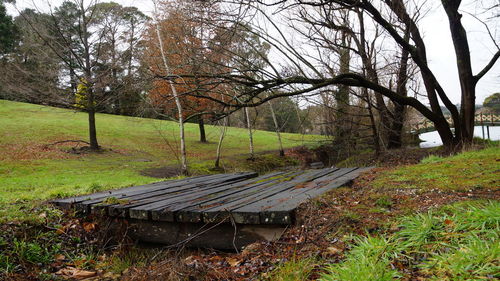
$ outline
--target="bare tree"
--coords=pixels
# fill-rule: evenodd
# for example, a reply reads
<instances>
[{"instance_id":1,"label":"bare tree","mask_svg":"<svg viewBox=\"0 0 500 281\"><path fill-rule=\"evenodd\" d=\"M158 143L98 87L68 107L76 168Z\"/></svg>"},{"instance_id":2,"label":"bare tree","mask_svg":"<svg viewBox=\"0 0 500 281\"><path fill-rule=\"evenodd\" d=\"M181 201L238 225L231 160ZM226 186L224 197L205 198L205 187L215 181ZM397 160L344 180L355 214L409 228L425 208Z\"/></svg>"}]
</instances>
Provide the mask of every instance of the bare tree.
<instances>
[{"instance_id":1,"label":"bare tree","mask_svg":"<svg viewBox=\"0 0 500 281\"><path fill-rule=\"evenodd\" d=\"M178 119L180 136L180 140L181 146L180 145L181 163L181 173L187 175L188 173L187 163L186 148L186 143L184 129L183 111L181 102L180 101L179 95L173 81L171 80L167 80L174 98L178 113ZM161 29L160 21L158 18L158 10L157 3L158 2L154 1L155 11L155 26L158 43L163 64L164 68L165 74L170 77L176 75L173 73L171 73L169 65L163 45L163 39L161 35Z\"/></svg>"},{"instance_id":2,"label":"bare tree","mask_svg":"<svg viewBox=\"0 0 500 281\"><path fill-rule=\"evenodd\" d=\"M278 1L271 3L239 2L239 11L243 11L252 16L252 21L258 15L260 20L266 22L260 26L254 25L248 30L269 44L281 59L281 62L266 60L263 68L243 71L236 69L229 73L222 73L206 75L219 78L219 82L245 85L245 91L240 93L241 101L234 99L222 103L228 107L249 106L258 106L276 97L318 93L323 89L337 85L366 88L396 104L412 107L433 122L445 146L449 148L471 143L473 135L476 85L493 66L500 56L500 48L497 49L487 64L475 75L472 70L467 32L462 23L462 15L459 11L461 1L442 1L441 5L446 13L457 59L457 68L461 87L461 104L459 109L454 105L429 66L426 48L421 32L416 21L422 9L413 2L400 0L385 0L378 2L363 0L298 1ZM391 64L405 64L398 61L397 50L407 52L410 61L417 69L424 87L423 92L417 97L408 96L401 91L403 83L399 83L400 90L392 88L392 84L382 80L376 81L361 69L351 68L347 74L337 70L333 74L323 71L322 64L317 64L318 60L324 59L321 55L330 48L338 45L338 38L329 37L331 43L313 46L318 52L318 56L312 56L294 45L296 38L291 38L285 34L286 30L274 21L276 15L303 9L319 10L323 9L327 12L318 14L315 24L327 26L332 22L336 22L331 18L336 14L328 12L341 10L348 13L357 12L362 13L364 19L370 21L370 25L376 26L387 38L383 44L394 44ZM451 113L453 124L448 124L440 105L445 106ZM302 26L300 28L314 31L314 25ZM238 13L238 17L232 22L241 22L242 14ZM247 21L239 25L241 29L251 24ZM281 71L286 61L285 67L294 71ZM381 104L375 104L378 110L384 110ZM359 22L353 28L359 33ZM294 18L285 18L291 22ZM273 13L268 11L275 7ZM269 29L273 29L271 36ZM273 93L267 97L269 91ZM312 39L306 36L305 40ZM386 58L392 57L386 54ZM278 89L282 91L272 91Z\"/></svg>"}]
</instances>

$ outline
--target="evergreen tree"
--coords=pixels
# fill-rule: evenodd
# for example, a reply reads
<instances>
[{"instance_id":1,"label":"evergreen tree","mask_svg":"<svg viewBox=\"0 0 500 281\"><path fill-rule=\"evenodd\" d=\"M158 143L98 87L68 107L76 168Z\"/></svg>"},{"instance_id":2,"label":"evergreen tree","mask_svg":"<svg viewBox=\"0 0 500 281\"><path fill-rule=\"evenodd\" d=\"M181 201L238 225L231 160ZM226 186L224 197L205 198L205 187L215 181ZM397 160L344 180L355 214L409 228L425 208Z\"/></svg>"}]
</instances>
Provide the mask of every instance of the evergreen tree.
<instances>
[{"instance_id":1,"label":"evergreen tree","mask_svg":"<svg viewBox=\"0 0 500 281\"><path fill-rule=\"evenodd\" d=\"M0 55L6 54L14 49L17 38L17 30L13 22L12 17L7 14L6 8L4 2L11 2L8 0L0 0Z\"/></svg>"}]
</instances>

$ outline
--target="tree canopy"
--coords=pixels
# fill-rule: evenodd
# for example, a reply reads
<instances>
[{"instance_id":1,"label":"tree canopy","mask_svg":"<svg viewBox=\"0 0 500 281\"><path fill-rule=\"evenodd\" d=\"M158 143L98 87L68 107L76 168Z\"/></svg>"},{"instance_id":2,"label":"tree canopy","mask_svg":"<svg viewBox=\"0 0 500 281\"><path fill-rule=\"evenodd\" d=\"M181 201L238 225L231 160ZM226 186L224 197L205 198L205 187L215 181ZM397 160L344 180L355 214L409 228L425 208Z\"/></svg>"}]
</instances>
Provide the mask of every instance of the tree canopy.
<instances>
[{"instance_id":1,"label":"tree canopy","mask_svg":"<svg viewBox=\"0 0 500 281\"><path fill-rule=\"evenodd\" d=\"M488 108L492 109L495 113L500 114L500 93L495 93L491 95L487 97L486 97L483 103L483 106Z\"/></svg>"}]
</instances>

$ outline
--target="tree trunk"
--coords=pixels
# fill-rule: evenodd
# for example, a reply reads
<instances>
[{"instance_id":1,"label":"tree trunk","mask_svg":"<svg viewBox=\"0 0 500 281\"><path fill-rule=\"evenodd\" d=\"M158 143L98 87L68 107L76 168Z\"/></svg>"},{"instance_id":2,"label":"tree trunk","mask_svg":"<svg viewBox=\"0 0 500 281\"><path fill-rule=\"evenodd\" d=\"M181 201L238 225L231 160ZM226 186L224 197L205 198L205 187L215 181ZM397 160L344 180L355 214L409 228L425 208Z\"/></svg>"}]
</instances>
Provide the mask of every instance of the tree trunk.
<instances>
[{"instance_id":1,"label":"tree trunk","mask_svg":"<svg viewBox=\"0 0 500 281\"><path fill-rule=\"evenodd\" d=\"M250 155L250 159L253 160L255 159L254 151L253 136L251 123L249 114L248 109L247 107L244 107L245 114L247 125L249 136L249 143Z\"/></svg>"},{"instance_id":2,"label":"tree trunk","mask_svg":"<svg viewBox=\"0 0 500 281\"><path fill-rule=\"evenodd\" d=\"M270 107L270 111L272 116L275 127L275 131L277 135L279 144L279 154L281 157L285 156L284 150L283 147L282 142L279 125L276 117L274 109L270 100L268 103Z\"/></svg>"},{"instance_id":3,"label":"tree trunk","mask_svg":"<svg viewBox=\"0 0 500 281\"><path fill-rule=\"evenodd\" d=\"M172 80L168 80L177 108L178 112L178 117L180 136L180 141L181 167L180 172L184 175L188 175L187 160L185 138L184 123L183 116L183 112L181 102L173 81ZM156 27L156 31L163 63L167 75L171 75L170 69L167 60L163 47L163 43L158 22L157 20ZM155 15L157 14L157 10L156 1L154 1L155 11Z\"/></svg>"},{"instance_id":4,"label":"tree trunk","mask_svg":"<svg viewBox=\"0 0 500 281\"><path fill-rule=\"evenodd\" d=\"M369 93L369 91L366 87L362 90L364 91L364 95L366 98L367 106L370 120L371 128L373 136L373 140L375 149L375 152L377 157L380 155L381 151L378 132L373 112L370 98Z\"/></svg>"},{"instance_id":5,"label":"tree trunk","mask_svg":"<svg viewBox=\"0 0 500 281\"><path fill-rule=\"evenodd\" d=\"M215 164L214 165L216 169L220 168L220 163L221 153L222 143L225 136L228 121L227 117L225 117L223 123L223 127L221 130L221 131L217 147Z\"/></svg>"},{"instance_id":6,"label":"tree trunk","mask_svg":"<svg viewBox=\"0 0 500 281\"><path fill-rule=\"evenodd\" d=\"M388 149L402 148L402 139L404 119L405 112L405 108L404 106L399 104L400 103L395 103L394 106L394 113L393 111L394 118L393 118L389 132L388 141L388 145L387 143Z\"/></svg>"},{"instance_id":7,"label":"tree trunk","mask_svg":"<svg viewBox=\"0 0 500 281\"><path fill-rule=\"evenodd\" d=\"M92 80L92 68L90 50L91 48L89 44L87 34L88 30L87 21L85 13L81 15L83 24L82 25L83 38L84 54L84 63L85 81L79 81L86 84L87 88L87 102L86 111L88 112L89 130L89 136L90 148L93 150L99 150L100 148L97 140L97 136L95 120L95 113L96 111L94 91L94 83ZM81 0L80 5L81 12L85 10L83 6L83 2Z\"/></svg>"},{"instance_id":8,"label":"tree trunk","mask_svg":"<svg viewBox=\"0 0 500 281\"><path fill-rule=\"evenodd\" d=\"M92 90L91 87L88 91L87 96L88 100L87 111L88 115L89 133L89 138L90 148L93 150L99 150L100 148L97 140L97 136L95 118L95 114L94 99Z\"/></svg>"},{"instance_id":9,"label":"tree trunk","mask_svg":"<svg viewBox=\"0 0 500 281\"><path fill-rule=\"evenodd\" d=\"M444 146L448 148L448 149L452 149L457 143L456 142L453 134L447 121L444 116L442 117L441 117L437 120L433 122L438 133L439 134Z\"/></svg>"},{"instance_id":10,"label":"tree trunk","mask_svg":"<svg viewBox=\"0 0 500 281\"><path fill-rule=\"evenodd\" d=\"M396 148L400 148L402 145L402 140L403 128L405 113L405 106L397 102L393 102L394 106L393 118L389 132L388 141L388 149ZM400 95L406 97L407 95L407 91L406 87L408 78L408 65L409 53L406 49L402 49L401 58L398 73L397 79L396 92ZM405 35L405 41L409 41L410 32L408 28Z\"/></svg>"},{"instance_id":11,"label":"tree trunk","mask_svg":"<svg viewBox=\"0 0 500 281\"><path fill-rule=\"evenodd\" d=\"M347 139L348 130L349 98L349 86L345 85L339 85L339 89L335 95L336 107L334 132L335 134L334 143L337 147L339 151L341 151L349 147ZM350 51L349 49L350 41L346 32L342 32L342 45L338 51L340 56L340 67L339 72L342 74L349 73L350 65Z\"/></svg>"},{"instance_id":12,"label":"tree trunk","mask_svg":"<svg viewBox=\"0 0 500 281\"><path fill-rule=\"evenodd\" d=\"M205 128L204 123L204 119L201 115L198 120L199 129L200 133L200 142L205 143L207 143Z\"/></svg>"},{"instance_id":13,"label":"tree trunk","mask_svg":"<svg viewBox=\"0 0 500 281\"><path fill-rule=\"evenodd\" d=\"M368 43L366 37L364 16L362 12L358 11L357 13L360 24L359 40L354 40L357 43L364 69L364 72L368 79L377 84L379 84L379 77L376 69L377 63L375 59L372 55L368 53L367 47ZM386 105L382 94L374 90L375 102L375 109L378 113L380 117L378 127L373 127L373 130L377 132L375 144L376 144L377 154L380 152L388 136L390 125L389 111ZM373 107L370 100L368 100L370 108L371 120L375 122L375 116L373 116ZM365 96L369 98L368 91Z\"/></svg>"},{"instance_id":14,"label":"tree trunk","mask_svg":"<svg viewBox=\"0 0 500 281\"><path fill-rule=\"evenodd\" d=\"M455 137L457 138L456 142L462 144L467 144L472 142L474 130L475 100L475 93L476 81L472 72L469 46L466 32L461 22L462 15L458 12L460 1L445 1L443 0L442 3L448 17L451 34L456 56L458 73L460 82L461 90L460 125L455 124L455 126L461 128L455 128L456 132Z\"/></svg>"},{"instance_id":15,"label":"tree trunk","mask_svg":"<svg viewBox=\"0 0 500 281\"><path fill-rule=\"evenodd\" d=\"M70 75L70 83L73 96L74 95L76 94L77 90L78 83L77 82L77 77L73 68L71 68L69 69Z\"/></svg>"}]
</instances>

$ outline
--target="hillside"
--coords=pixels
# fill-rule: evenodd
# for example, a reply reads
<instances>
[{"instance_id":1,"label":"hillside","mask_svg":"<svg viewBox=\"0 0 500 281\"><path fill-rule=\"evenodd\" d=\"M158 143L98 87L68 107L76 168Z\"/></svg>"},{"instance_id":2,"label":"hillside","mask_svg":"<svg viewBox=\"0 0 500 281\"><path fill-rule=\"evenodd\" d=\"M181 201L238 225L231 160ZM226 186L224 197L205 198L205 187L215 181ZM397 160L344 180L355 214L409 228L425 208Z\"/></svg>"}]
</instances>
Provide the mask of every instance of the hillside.
<instances>
[{"instance_id":1,"label":"hillside","mask_svg":"<svg viewBox=\"0 0 500 281\"><path fill-rule=\"evenodd\" d=\"M0 100L0 205L21 200L38 200L153 182L159 179L141 175L144 170L157 167L168 167L175 166L178 143L178 125L174 122L142 118L100 114L96 118L99 143L105 150L100 153L90 153L77 154L67 152L78 143L64 143L56 145L49 145L59 141L70 140L87 140L87 115L81 112L38 105ZM213 126L206 126L208 144L198 142L198 124L186 124L187 146L188 158L192 171L200 173L207 173L213 164L210 160L214 158L220 129ZM239 163L244 162L248 148L248 137L247 130L239 128L229 128L223 146L223 164ZM278 145L275 133L264 131L255 131L254 140L256 152L278 150ZM283 143L286 148L311 144L322 138L318 136L291 134L283 134ZM0 212L7 213L18 205L13 205Z\"/></svg>"}]
</instances>

